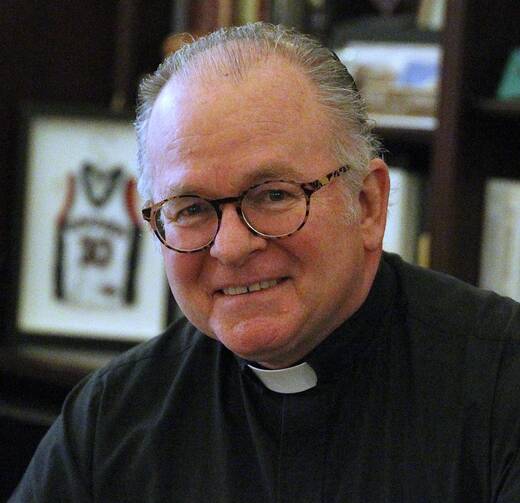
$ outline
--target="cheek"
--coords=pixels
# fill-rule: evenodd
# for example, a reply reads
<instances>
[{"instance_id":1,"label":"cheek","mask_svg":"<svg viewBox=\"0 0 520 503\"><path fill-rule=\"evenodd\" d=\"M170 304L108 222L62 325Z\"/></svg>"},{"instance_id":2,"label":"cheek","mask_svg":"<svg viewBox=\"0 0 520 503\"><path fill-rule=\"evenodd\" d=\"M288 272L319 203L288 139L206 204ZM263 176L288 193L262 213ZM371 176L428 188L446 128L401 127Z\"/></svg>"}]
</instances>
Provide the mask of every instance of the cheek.
<instances>
[{"instance_id":1,"label":"cheek","mask_svg":"<svg viewBox=\"0 0 520 503\"><path fill-rule=\"evenodd\" d=\"M295 234L295 243L294 248L305 263L313 268L326 269L329 263L337 253L338 246L344 246L343 238L348 232L349 227L343 217L343 205L335 204L337 201L324 199L317 199L312 202L311 210L307 222L302 230L303 232ZM338 208L332 212L331 208Z\"/></svg>"},{"instance_id":2,"label":"cheek","mask_svg":"<svg viewBox=\"0 0 520 503\"><path fill-rule=\"evenodd\" d=\"M166 274L172 291L175 296L180 295L186 295L186 291L191 290L192 292L200 274L202 267L203 254L181 254L165 249L163 251L163 258Z\"/></svg>"},{"instance_id":3,"label":"cheek","mask_svg":"<svg viewBox=\"0 0 520 503\"><path fill-rule=\"evenodd\" d=\"M330 288L345 282L350 274L357 268L362 256L363 248L358 226L347 222L337 210L333 216L327 208L321 207L326 211L320 212L316 211L312 218L307 222L308 227L304 228L305 232L296 235L291 247L305 271L304 278L314 283L313 291L317 291L326 287Z\"/></svg>"},{"instance_id":4,"label":"cheek","mask_svg":"<svg viewBox=\"0 0 520 503\"><path fill-rule=\"evenodd\" d=\"M208 335L213 336L208 323L208 319L210 315L212 306L211 298L203 287L208 283L203 280L203 275L204 253L188 254L178 254L174 252L163 251L165 269L172 294L178 306L184 314L190 321L194 325L200 330Z\"/></svg>"}]
</instances>

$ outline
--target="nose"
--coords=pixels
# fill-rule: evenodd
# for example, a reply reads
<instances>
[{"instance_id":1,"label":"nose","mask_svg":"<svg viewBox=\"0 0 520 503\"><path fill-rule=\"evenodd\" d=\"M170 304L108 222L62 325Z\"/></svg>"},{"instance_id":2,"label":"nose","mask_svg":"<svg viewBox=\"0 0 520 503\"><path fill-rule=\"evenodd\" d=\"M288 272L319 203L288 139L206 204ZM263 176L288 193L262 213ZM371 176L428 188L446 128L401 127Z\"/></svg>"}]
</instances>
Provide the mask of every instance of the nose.
<instances>
[{"instance_id":1,"label":"nose","mask_svg":"<svg viewBox=\"0 0 520 503\"><path fill-rule=\"evenodd\" d=\"M267 247L267 241L266 239L252 233L239 215L235 204L225 204L222 209L222 215L219 230L210 249L210 255L225 265L237 267L245 263L252 253L263 250Z\"/></svg>"}]
</instances>

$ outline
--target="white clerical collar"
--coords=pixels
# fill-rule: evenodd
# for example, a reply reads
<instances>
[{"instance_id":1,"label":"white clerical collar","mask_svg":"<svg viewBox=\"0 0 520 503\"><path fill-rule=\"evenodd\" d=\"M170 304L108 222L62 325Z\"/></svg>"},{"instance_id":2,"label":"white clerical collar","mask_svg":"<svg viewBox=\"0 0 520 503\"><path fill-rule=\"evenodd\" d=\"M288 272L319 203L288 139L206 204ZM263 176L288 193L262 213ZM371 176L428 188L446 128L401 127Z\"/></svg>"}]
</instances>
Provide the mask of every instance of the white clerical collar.
<instances>
[{"instance_id":1,"label":"white clerical collar","mask_svg":"<svg viewBox=\"0 0 520 503\"><path fill-rule=\"evenodd\" d=\"M310 365L305 362L295 366L283 369L270 370L257 368L249 364L248 366L268 389L275 392L289 394L303 392L316 386L317 382L317 375Z\"/></svg>"}]
</instances>

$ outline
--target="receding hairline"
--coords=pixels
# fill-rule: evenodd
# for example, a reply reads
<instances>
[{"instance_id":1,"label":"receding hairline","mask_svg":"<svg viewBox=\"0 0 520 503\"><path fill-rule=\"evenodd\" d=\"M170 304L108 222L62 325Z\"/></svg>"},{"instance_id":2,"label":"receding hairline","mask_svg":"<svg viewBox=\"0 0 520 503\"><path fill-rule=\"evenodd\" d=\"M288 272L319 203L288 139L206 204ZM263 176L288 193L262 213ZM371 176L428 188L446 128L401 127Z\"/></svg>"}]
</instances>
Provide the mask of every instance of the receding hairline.
<instances>
[{"instance_id":1,"label":"receding hairline","mask_svg":"<svg viewBox=\"0 0 520 503\"><path fill-rule=\"evenodd\" d=\"M274 51L267 47L262 47L255 41L238 39L225 41L219 45L215 45L193 55L187 63L179 70L171 74L153 100L153 105L165 87L173 85L177 82L181 85L188 85L192 83L196 85L210 85L228 82L238 86L245 81L251 73L265 66L273 65L282 68L285 64L287 69L292 70L309 91L312 97L318 105L322 105L319 100L319 86L308 74L304 65L289 52ZM242 53L246 51L247 57L237 61L233 61L228 49ZM326 107L322 107L325 112Z\"/></svg>"},{"instance_id":2,"label":"receding hairline","mask_svg":"<svg viewBox=\"0 0 520 503\"><path fill-rule=\"evenodd\" d=\"M171 74L155 97L151 106L152 112L158 99L170 86L174 87L177 85L190 87L190 84L203 88L217 86L221 84L235 86L240 92L240 85L246 83L249 76L257 70L273 68L277 71L287 71L288 80L291 84L295 83L294 76L301 85L302 94L292 94L292 99L301 103L304 96L312 102L311 107L320 114L313 116L331 133L337 128L334 117L329 108L320 101L320 91L319 86L306 71L305 66L289 53L273 51L268 47L257 52L257 46L252 40L238 40L230 40L218 45L210 47L194 55L187 64L178 71ZM250 49L247 60L240 61L238 66L234 67L234 62L229 60L227 50L231 45L235 45L234 49L240 51L245 47ZM345 132L345 141L350 144L349 133ZM334 139L332 133L330 136L331 146Z\"/></svg>"},{"instance_id":3,"label":"receding hairline","mask_svg":"<svg viewBox=\"0 0 520 503\"><path fill-rule=\"evenodd\" d=\"M171 71L167 78L148 103L152 109L161 93L167 85L174 85L175 81L188 85L192 82L212 84L216 82L222 82L222 78L228 78L237 85L244 80L251 71L265 64L278 61L282 64L287 64L298 76L310 91L311 96L329 118L333 129L337 119L329 106L323 102L321 89L319 84L311 74L310 65L305 63L302 57L297 53L296 46L287 45L287 41L276 42L267 37L260 36L251 38L235 38L220 40L197 51L188 52L188 58L180 65ZM190 45L197 45L198 41L193 41ZM183 53L183 47L176 52ZM326 47L319 47L327 51Z\"/></svg>"},{"instance_id":4,"label":"receding hairline","mask_svg":"<svg viewBox=\"0 0 520 503\"><path fill-rule=\"evenodd\" d=\"M306 74L305 67L294 57L289 53L281 52L263 46L254 40L226 40L220 44L206 48L190 56L189 60L180 68L172 72L165 84L176 78L187 81L200 78L204 80L212 77L229 79L236 83L242 82L252 70L268 63L279 61L296 70L310 82L313 82Z\"/></svg>"}]
</instances>

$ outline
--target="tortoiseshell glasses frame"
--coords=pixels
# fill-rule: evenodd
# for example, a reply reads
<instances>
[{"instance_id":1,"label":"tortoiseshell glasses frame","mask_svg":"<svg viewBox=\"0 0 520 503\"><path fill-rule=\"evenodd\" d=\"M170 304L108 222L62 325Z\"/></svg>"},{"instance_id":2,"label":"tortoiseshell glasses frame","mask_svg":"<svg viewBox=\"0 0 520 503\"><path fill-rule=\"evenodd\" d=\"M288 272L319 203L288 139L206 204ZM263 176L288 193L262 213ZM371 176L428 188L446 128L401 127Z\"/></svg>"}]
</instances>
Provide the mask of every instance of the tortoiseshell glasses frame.
<instances>
[{"instance_id":1,"label":"tortoiseshell glasses frame","mask_svg":"<svg viewBox=\"0 0 520 503\"><path fill-rule=\"evenodd\" d=\"M351 169L350 166L345 165L311 182L303 183L285 180L270 180L254 185L235 197L231 197L216 199L206 199L197 195L189 194L169 197L142 209L142 215L145 221L149 223L154 233L163 245L168 248L179 253L192 253L201 251L211 247L218 233L221 224L222 212L221 205L230 204L234 204L241 219L253 234L268 239L280 239L288 237L299 231L305 224L308 218L310 206L310 198L317 191L330 183L336 178L345 174ZM299 188L305 199L306 209L300 223L292 231L279 235L273 235L257 230L245 216L242 205L244 200L250 192L265 184L282 183L290 184ZM218 220L216 225L209 238L208 242L193 249L185 249L177 248L169 244L161 233L159 229L157 216L160 215L160 210L165 204L174 200L184 198L194 198L208 203L214 210Z\"/></svg>"}]
</instances>

